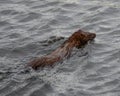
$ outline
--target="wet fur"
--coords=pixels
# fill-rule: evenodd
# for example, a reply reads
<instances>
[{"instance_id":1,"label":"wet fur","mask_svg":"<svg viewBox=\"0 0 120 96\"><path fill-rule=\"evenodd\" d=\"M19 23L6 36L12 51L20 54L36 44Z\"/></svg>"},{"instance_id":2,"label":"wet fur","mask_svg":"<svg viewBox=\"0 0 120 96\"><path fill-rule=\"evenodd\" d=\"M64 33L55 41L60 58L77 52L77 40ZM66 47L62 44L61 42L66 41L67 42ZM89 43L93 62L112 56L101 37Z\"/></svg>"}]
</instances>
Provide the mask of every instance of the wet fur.
<instances>
[{"instance_id":1,"label":"wet fur","mask_svg":"<svg viewBox=\"0 0 120 96\"><path fill-rule=\"evenodd\" d=\"M63 44L51 53L42 57L37 58L32 61L28 64L30 66L34 69L36 69L40 67L51 66L52 66L56 63L62 61L64 60L62 59L69 58L73 48L75 48L73 47L79 48L85 45L85 43L86 45L88 41L92 40L96 37L95 33L91 33L82 31L83 30L79 30L77 31L70 36Z\"/></svg>"}]
</instances>

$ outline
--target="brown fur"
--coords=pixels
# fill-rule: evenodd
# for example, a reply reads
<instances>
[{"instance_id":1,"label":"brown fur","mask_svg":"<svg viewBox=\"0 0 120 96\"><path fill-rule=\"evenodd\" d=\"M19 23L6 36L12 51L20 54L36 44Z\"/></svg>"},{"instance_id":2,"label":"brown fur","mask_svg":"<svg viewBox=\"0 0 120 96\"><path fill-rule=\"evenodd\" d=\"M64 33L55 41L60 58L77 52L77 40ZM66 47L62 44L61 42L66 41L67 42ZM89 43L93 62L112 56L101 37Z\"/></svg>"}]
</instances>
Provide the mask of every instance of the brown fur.
<instances>
[{"instance_id":1,"label":"brown fur","mask_svg":"<svg viewBox=\"0 0 120 96\"><path fill-rule=\"evenodd\" d=\"M29 67L30 65L33 69L37 69L39 67L52 66L57 62L61 61L65 58L71 57L70 56L70 55L72 51L72 50L74 47L79 48L85 45L85 43L86 45L88 41L92 40L97 36L93 33L85 32L81 30L80 30L76 31L76 32L72 34L73 35L69 37L68 40L67 40L59 47L54 51L51 53L45 56L38 58L34 59L33 61L29 63Z\"/></svg>"}]
</instances>

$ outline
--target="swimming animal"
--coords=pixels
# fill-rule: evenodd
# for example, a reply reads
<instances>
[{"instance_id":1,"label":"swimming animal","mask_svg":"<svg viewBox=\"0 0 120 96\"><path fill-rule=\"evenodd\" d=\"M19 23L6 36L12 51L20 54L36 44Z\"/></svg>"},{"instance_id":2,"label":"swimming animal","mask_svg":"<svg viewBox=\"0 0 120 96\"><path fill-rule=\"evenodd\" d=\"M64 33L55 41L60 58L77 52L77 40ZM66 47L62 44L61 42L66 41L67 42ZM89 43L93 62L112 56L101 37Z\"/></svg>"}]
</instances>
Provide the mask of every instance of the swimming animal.
<instances>
[{"instance_id":1,"label":"swimming animal","mask_svg":"<svg viewBox=\"0 0 120 96\"><path fill-rule=\"evenodd\" d=\"M96 36L96 35L95 33L85 32L83 30L79 30L75 32L64 42L64 43L55 50L49 54L45 55L46 56L39 57L35 59L30 62L29 63L28 65L32 67L32 68L36 70L37 69L40 67L51 66L52 66L56 63L62 61L66 58L69 58L74 47L79 48L80 48L88 43L88 41L89 41L93 40Z\"/></svg>"}]
</instances>

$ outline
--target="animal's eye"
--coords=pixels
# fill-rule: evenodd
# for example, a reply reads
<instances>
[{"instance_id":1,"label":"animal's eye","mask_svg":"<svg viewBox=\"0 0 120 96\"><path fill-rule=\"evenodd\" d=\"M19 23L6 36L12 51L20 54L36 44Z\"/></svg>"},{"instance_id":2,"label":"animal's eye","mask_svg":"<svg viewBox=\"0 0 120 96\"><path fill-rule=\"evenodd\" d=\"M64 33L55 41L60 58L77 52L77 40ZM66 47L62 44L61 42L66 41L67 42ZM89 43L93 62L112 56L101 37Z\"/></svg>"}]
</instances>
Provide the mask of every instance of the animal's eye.
<instances>
[{"instance_id":1,"label":"animal's eye","mask_svg":"<svg viewBox=\"0 0 120 96\"><path fill-rule=\"evenodd\" d=\"M87 36L85 34L81 34L81 38L82 36L83 38Z\"/></svg>"}]
</instances>

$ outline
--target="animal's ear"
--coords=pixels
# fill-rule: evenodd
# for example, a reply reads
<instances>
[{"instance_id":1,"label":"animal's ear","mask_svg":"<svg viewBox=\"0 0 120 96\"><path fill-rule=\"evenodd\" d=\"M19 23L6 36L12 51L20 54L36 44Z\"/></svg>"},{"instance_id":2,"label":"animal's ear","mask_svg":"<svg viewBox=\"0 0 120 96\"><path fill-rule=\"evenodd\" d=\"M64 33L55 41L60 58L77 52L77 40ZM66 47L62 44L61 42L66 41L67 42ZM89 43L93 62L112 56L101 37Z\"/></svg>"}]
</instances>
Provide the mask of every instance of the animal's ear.
<instances>
[{"instance_id":1,"label":"animal's ear","mask_svg":"<svg viewBox=\"0 0 120 96\"><path fill-rule=\"evenodd\" d=\"M80 29L77 31L75 32L84 32Z\"/></svg>"}]
</instances>

